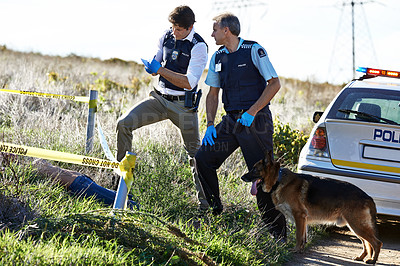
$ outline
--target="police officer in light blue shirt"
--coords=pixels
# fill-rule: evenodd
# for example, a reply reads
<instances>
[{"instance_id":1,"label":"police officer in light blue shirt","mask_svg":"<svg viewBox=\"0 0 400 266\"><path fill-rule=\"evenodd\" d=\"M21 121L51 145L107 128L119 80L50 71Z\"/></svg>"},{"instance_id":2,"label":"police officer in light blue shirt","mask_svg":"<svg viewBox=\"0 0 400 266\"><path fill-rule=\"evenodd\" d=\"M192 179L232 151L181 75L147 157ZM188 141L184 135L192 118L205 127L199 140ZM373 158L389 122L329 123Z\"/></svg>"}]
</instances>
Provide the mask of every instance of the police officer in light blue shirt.
<instances>
[{"instance_id":1,"label":"police officer in light blue shirt","mask_svg":"<svg viewBox=\"0 0 400 266\"><path fill-rule=\"evenodd\" d=\"M238 18L230 13L224 13L214 18L213 35L217 45L223 45L211 58L208 74L205 83L211 87L206 99L207 119L207 129L200 149L195 156L200 180L206 197L215 214L221 213L223 209L218 184L217 170L230 154L240 147L244 156L248 168L250 171L255 163L264 158L264 153L273 149L273 124L272 117L268 104L280 88L280 82L264 48L256 42L242 39L238 37L240 32L240 24ZM256 195L258 207L262 215L263 221L267 224L271 234L277 238L286 240L286 222L284 216L275 207L272 201L270 193L263 192L260 186L254 183L251 190L252 195ZM222 100L226 114L220 123L214 128L214 121L218 106L218 97L220 89L222 89Z\"/></svg>"},{"instance_id":2,"label":"police officer in light blue shirt","mask_svg":"<svg viewBox=\"0 0 400 266\"><path fill-rule=\"evenodd\" d=\"M253 43L255 44L251 46L251 58L252 62L256 67L265 80L269 80L274 77L278 77L271 63L265 50L262 46L257 43ZM221 87L220 84L219 72L222 71L218 68L220 67L218 64L217 69L219 71L216 71L216 67L215 58L217 53L214 53L211 59L210 63L207 77L205 81L206 84L212 87ZM244 40L241 38L239 38L239 43L238 48L243 45ZM223 46L221 50L219 50L229 54L229 52L227 48Z\"/></svg>"}]
</instances>

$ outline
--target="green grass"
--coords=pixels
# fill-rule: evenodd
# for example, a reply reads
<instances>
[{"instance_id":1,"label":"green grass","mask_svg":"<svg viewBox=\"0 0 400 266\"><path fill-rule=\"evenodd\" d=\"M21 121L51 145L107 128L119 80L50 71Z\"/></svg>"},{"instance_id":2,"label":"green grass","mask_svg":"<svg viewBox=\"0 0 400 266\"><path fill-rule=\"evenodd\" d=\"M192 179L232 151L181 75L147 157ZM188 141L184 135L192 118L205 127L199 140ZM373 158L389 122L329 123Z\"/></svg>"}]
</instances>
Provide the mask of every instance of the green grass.
<instances>
[{"instance_id":1,"label":"green grass","mask_svg":"<svg viewBox=\"0 0 400 266\"><path fill-rule=\"evenodd\" d=\"M141 205L141 211L114 211L101 205L92 199L76 198L67 193L64 188L36 174L29 164L23 165L10 164L2 174L1 180L17 183L19 188L5 189L6 183L0 184L0 190L8 196L19 197L26 205L26 212L34 212L35 218L9 230L2 230L0 234L0 261L4 264L30 264L41 265L57 263L62 265L77 264L102 265L106 264L159 265L171 264L184 265L197 265L217 263L223 265L252 265L281 263L289 258L291 242L287 245L278 245L275 240L270 238L265 227L262 223L255 205L255 199L248 195L244 196L242 204L235 204L235 199L225 192L226 211L221 216L214 216L209 213L198 219L194 189L189 166L183 151L176 148L149 142L140 153L146 155L138 160L132 190L134 197ZM221 177L221 188L239 188L246 185L240 181L234 181ZM197 218L201 223L200 229L195 229L190 223ZM18 175L26 178L13 180Z\"/></svg>"},{"instance_id":2,"label":"green grass","mask_svg":"<svg viewBox=\"0 0 400 266\"><path fill-rule=\"evenodd\" d=\"M170 122L166 121L154 125L144 127L134 132L133 150L138 154L131 193L140 205L140 211L115 211L91 199L72 197L64 188L36 172L30 165L34 158L24 157L7 157L0 172L0 265L217 265L279 265L291 258L291 249L294 245L294 229L290 226L288 243L282 246L269 236L257 210L256 199L249 193L250 185L241 181L240 176L247 171L240 149L228 158L218 171L221 194L225 209L220 216L198 212L196 194L187 155L182 146L179 132ZM118 60L105 61L74 56L64 58L20 53L4 49L0 53L0 86L4 88L44 92L67 95L85 95L91 87L101 90L97 115L112 151L116 151L115 127L117 118L132 105L147 96L154 83L137 63ZM73 102L0 93L0 139L5 142L79 154L84 154L87 117L87 105ZM300 149L307 139L308 120L290 124L285 121L292 118L287 111L292 96L303 106L306 99L311 98L314 87L310 82L300 83L308 98L304 99L295 93L297 81L282 78L284 86L282 93L270 106L284 109L275 123L275 154L282 157L285 166L294 169ZM103 187L115 188L114 173L110 170L86 167L56 162L51 162L56 165L87 174ZM104 156L97 138L90 156L100 158ZM205 114L203 97L199 114L201 131L205 130L204 121ZM311 240L323 230L317 227L311 227ZM317 85L319 96L324 91L322 84ZM327 105L317 96L318 106ZM289 106L298 114L300 107ZM222 117L224 111L219 111L218 120ZM202 224L197 230L192 224Z\"/></svg>"}]
</instances>

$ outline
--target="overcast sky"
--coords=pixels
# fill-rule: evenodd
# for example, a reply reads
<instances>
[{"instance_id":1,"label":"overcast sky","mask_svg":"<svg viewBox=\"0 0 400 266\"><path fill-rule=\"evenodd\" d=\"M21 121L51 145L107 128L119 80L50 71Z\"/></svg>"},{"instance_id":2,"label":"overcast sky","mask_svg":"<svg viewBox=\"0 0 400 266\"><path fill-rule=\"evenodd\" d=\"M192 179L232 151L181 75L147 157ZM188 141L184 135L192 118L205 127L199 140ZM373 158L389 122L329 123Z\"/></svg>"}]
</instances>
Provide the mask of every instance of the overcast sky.
<instances>
[{"instance_id":1,"label":"overcast sky","mask_svg":"<svg viewBox=\"0 0 400 266\"><path fill-rule=\"evenodd\" d=\"M241 37L257 41L266 48L272 63L280 76L320 81L345 82L352 78L352 21L350 1L324 0L218 0L189 0L185 1L169 0L138 1L128 0L0 0L0 44L16 50L38 52L45 54L65 56L72 53L83 56L97 57L103 59L115 57L140 62L140 58L151 58L154 53L156 43L163 31L170 26L167 19L170 11L177 6L183 4L189 5L196 14L195 30L206 40L210 48L209 59L217 47L211 35L212 27L212 17L224 11L231 11L239 17L242 28ZM392 0L365 1L355 1L355 35L356 65L376 67L393 70L400 70L400 1Z\"/></svg>"}]
</instances>

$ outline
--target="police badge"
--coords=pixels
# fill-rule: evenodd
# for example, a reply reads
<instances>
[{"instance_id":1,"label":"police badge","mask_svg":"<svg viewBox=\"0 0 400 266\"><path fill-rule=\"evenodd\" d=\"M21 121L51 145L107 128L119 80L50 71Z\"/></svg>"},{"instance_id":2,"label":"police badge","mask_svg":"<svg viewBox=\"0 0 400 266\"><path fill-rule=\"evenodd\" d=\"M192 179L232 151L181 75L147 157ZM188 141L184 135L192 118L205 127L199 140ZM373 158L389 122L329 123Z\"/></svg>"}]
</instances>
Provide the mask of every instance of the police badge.
<instances>
[{"instance_id":1,"label":"police badge","mask_svg":"<svg viewBox=\"0 0 400 266\"><path fill-rule=\"evenodd\" d=\"M171 54L171 60L175 61L176 60L177 60L179 53L179 51L175 49L174 49Z\"/></svg>"}]
</instances>

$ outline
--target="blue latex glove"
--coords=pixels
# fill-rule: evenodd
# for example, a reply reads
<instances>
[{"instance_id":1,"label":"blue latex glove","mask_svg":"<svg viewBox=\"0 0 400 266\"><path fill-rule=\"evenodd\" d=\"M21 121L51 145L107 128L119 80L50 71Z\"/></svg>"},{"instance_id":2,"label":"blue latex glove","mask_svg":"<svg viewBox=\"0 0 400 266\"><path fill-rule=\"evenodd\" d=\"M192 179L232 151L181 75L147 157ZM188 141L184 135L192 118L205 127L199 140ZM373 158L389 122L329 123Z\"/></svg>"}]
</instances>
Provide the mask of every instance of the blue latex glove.
<instances>
[{"instance_id":1,"label":"blue latex glove","mask_svg":"<svg viewBox=\"0 0 400 266\"><path fill-rule=\"evenodd\" d=\"M157 60L156 61L154 57L153 59L149 65L148 68L151 72L156 74L159 69L161 66L161 65Z\"/></svg>"},{"instance_id":2,"label":"blue latex glove","mask_svg":"<svg viewBox=\"0 0 400 266\"><path fill-rule=\"evenodd\" d=\"M215 144L213 137L216 138L217 136L216 130L214 126L215 125L210 125L212 126L207 127L207 129L204 137L202 143L203 145L207 146L208 143L211 146Z\"/></svg>"},{"instance_id":3,"label":"blue latex glove","mask_svg":"<svg viewBox=\"0 0 400 266\"><path fill-rule=\"evenodd\" d=\"M242 114L241 118L240 118L236 121L247 127L250 127L254 119L254 116L251 115L246 112Z\"/></svg>"},{"instance_id":4,"label":"blue latex glove","mask_svg":"<svg viewBox=\"0 0 400 266\"><path fill-rule=\"evenodd\" d=\"M154 74L149 70L150 64L147 60L143 59L140 60L143 62L143 63L145 67L146 72L150 74Z\"/></svg>"}]
</instances>

